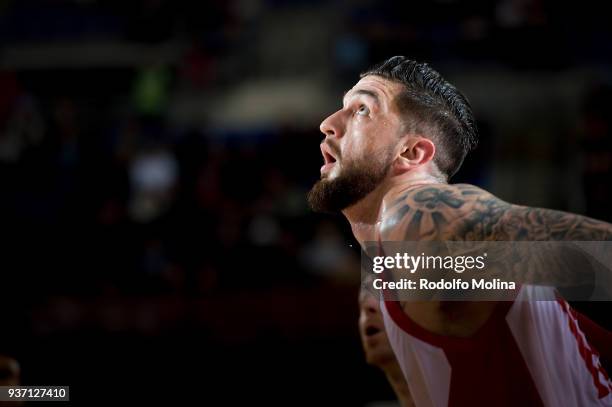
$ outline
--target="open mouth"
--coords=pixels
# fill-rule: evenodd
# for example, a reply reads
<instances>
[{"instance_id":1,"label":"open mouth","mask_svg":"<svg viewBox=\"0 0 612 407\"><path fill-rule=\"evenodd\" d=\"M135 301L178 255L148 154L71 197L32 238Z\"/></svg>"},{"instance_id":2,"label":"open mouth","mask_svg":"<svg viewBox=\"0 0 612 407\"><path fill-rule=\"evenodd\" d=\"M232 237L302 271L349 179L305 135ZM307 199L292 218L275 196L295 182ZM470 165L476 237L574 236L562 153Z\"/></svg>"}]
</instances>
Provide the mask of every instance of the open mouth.
<instances>
[{"instance_id":1,"label":"open mouth","mask_svg":"<svg viewBox=\"0 0 612 407\"><path fill-rule=\"evenodd\" d=\"M330 154L326 152L324 152L323 155L325 163L325 164L334 163L336 162L336 159Z\"/></svg>"},{"instance_id":2,"label":"open mouth","mask_svg":"<svg viewBox=\"0 0 612 407\"><path fill-rule=\"evenodd\" d=\"M321 144L321 149L324 161L324 163L322 167L321 168L321 172L325 172L331 169L333 166L337 161L336 157L332 153L330 147L325 144Z\"/></svg>"},{"instance_id":3,"label":"open mouth","mask_svg":"<svg viewBox=\"0 0 612 407\"><path fill-rule=\"evenodd\" d=\"M381 329L377 328L379 327L371 326L367 326L365 332L366 337L370 337L375 335L381 332Z\"/></svg>"}]
</instances>

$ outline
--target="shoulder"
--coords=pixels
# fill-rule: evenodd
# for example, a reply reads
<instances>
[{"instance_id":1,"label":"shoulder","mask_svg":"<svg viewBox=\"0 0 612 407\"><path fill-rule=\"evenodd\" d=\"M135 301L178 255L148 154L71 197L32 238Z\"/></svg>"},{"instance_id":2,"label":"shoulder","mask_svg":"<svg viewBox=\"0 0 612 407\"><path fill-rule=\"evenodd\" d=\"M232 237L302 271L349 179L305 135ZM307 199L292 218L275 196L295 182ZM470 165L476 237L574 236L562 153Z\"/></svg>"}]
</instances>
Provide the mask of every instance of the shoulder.
<instances>
[{"instance_id":1,"label":"shoulder","mask_svg":"<svg viewBox=\"0 0 612 407\"><path fill-rule=\"evenodd\" d=\"M478 222L485 217L491 217L500 216L507 204L485 190L470 184L434 184L413 188L400 194L390 202L386 203L381 219L380 235L382 240L396 241L403 240L471 240L485 238L481 232L478 236L473 235L473 231L478 231Z\"/></svg>"}]
</instances>

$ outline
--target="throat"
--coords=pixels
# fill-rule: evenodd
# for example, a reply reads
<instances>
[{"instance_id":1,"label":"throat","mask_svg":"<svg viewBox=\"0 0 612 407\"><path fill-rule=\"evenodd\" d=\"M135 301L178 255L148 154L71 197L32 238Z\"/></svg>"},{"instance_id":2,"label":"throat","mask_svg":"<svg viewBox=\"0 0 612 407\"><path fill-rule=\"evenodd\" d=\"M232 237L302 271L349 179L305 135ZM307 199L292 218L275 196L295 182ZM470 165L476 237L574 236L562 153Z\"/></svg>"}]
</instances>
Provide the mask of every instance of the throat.
<instances>
[{"instance_id":1,"label":"throat","mask_svg":"<svg viewBox=\"0 0 612 407\"><path fill-rule=\"evenodd\" d=\"M380 210L382 200L382 196L377 196L374 191L360 201L350 207L346 208L343 213L349 222L356 225L361 224L374 224L377 222Z\"/></svg>"}]
</instances>

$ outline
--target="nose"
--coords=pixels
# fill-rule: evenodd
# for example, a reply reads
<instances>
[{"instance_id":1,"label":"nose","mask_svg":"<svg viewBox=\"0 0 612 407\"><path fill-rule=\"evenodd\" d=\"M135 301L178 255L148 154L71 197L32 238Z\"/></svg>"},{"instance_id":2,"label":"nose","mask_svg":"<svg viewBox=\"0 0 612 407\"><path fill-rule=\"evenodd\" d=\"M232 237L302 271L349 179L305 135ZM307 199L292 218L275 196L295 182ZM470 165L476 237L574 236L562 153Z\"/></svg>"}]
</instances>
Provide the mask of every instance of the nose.
<instances>
[{"instance_id":1,"label":"nose","mask_svg":"<svg viewBox=\"0 0 612 407\"><path fill-rule=\"evenodd\" d=\"M372 295L367 295L364 299L363 303L362 304L362 308L366 313L371 314L377 314L379 311L379 307L378 300Z\"/></svg>"},{"instance_id":2,"label":"nose","mask_svg":"<svg viewBox=\"0 0 612 407\"><path fill-rule=\"evenodd\" d=\"M322 121L320 125L320 130L326 137L341 137L342 133L341 132L341 126L339 114L341 112L339 111L332 114Z\"/></svg>"}]
</instances>

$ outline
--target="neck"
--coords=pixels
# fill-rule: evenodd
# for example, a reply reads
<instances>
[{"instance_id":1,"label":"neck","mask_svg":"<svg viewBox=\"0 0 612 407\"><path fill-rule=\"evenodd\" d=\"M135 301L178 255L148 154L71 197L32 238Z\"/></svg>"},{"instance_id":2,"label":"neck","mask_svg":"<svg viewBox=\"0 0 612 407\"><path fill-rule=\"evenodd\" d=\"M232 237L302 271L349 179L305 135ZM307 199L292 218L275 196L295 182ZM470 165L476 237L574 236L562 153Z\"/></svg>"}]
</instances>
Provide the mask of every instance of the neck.
<instances>
[{"instance_id":1,"label":"neck","mask_svg":"<svg viewBox=\"0 0 612 407\"><path fill-rule=\"evenodd\" d=\"M383 369L388 380L400 403L401 407L410 407L414 406L413 402L407 383L401 370L398 363L395 361L386 366Z\"/></svg>"},{"instance_id":2,"label":"neck","mask_svg":"<svg viewBox=\"0 0 612 407\"><path fill-rule=\"evenodd\" d=\"M355 237L360 243L377 240L375 228L377 223L381 221L382 214L384 210L384 206L383 202L393 202L395 198L409 189L428 184L441 183L440 179L428 174L407 174L402 177L397 177L384 181L373 191L357 203L343 210L343 213L351 225L352 230Z\"/></svg>"}]
</instances>

